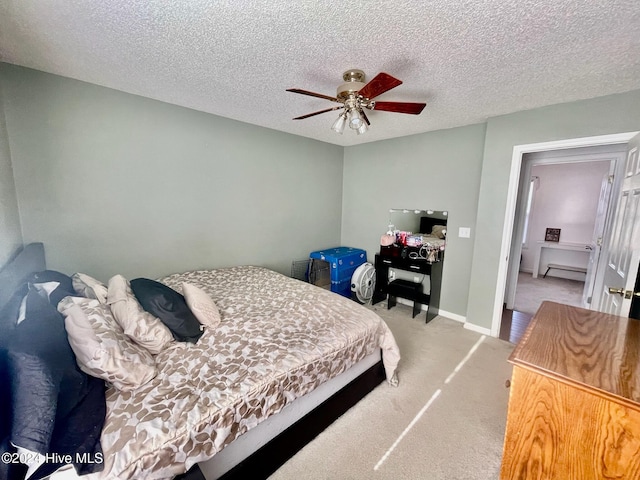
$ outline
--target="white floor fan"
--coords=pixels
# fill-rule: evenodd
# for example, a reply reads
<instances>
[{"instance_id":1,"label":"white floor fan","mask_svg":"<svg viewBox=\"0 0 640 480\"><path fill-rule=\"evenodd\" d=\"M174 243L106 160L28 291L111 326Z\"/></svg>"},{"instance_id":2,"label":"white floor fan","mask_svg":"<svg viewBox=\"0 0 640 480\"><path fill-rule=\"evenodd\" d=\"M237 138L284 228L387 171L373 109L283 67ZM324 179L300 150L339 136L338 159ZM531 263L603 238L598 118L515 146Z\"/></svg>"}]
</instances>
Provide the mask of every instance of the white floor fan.
<instances>
[{"instance_id":1,"label":"white floor fan","mask_svg":"<svg viewBox=\"0 0 640 480\"><path fill-rule=\"evenodd\" d=\"M371 301L375 288L375 282L376 278L374 266L368 262L361 265L355 270L351 280L351 290L353 293L353 298L360 303L364 304Z\"/></svg>"}]
</instances>

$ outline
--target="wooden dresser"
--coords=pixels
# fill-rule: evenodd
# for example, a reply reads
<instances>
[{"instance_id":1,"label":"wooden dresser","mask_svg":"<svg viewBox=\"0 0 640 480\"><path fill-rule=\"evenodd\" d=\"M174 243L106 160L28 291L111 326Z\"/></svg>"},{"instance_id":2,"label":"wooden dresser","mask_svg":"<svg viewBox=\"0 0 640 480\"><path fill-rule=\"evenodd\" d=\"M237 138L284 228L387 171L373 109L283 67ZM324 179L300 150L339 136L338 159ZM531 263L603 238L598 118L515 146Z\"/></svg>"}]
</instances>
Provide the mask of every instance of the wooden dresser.
<instances>
[{"instance_id":1,"label":"wooden dresser","mask_svg":"<svg viewBox=\"0 0 640 480\"><path fill-rule=\"evenodd\" d=\"M545 301L532 320L526 332L509 359L513 366L501 475L500 479L548 479L561 480L640 479L640 321Z\"/></svg>"}]
</instances>

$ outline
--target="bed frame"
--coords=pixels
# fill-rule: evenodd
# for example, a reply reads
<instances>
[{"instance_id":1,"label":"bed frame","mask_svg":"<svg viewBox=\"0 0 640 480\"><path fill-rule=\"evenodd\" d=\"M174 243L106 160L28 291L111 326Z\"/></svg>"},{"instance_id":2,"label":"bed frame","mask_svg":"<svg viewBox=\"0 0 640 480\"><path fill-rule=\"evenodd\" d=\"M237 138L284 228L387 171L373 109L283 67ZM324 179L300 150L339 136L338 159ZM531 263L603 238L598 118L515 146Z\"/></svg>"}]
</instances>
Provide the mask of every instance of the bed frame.
<instances>
[{"instance_id":1,"label":"bed frame","mask_svg":"<svg viewBox=\"0 0 640 480\"><path fill-rule=\"evenodd\" d=\"M352 368L296 401L239 438L210 460L194 467L189 473L177 477L187 479L204 477L208 480L221 479L225 480L251 478L256 479L268 477L326 428L371 391L386 378L380 352L368 357ZM30 274L47 269L43 243L32 243L22 247L0 271L0 312L2 312L18 287L22 285Z\"/></svg>"},{"instance_id":2,"label":"bed frame","mask_svg":"<svg viewBox=\"0 0 640 480\"><path fill-rule=\"evenodd\" d=\"M233 443L227 447L207 462L198 466L207 480L218 478L225 480L256 479L266 478L273 473L338 418L358 402L386 378L382 362L378 361L349 383L307 413L277 436L264 445L222 476L218 476L214 470L214 476L210 476L207 464L214 464L216 458L234 445ZM264 424L267 429L270 425L265 423L271 420L275 420L290 407L296 407L296 402L307 398L319 389L295 401L294 403L237 439L236 441L251 435Z\"/></svg>"}]
</instances>

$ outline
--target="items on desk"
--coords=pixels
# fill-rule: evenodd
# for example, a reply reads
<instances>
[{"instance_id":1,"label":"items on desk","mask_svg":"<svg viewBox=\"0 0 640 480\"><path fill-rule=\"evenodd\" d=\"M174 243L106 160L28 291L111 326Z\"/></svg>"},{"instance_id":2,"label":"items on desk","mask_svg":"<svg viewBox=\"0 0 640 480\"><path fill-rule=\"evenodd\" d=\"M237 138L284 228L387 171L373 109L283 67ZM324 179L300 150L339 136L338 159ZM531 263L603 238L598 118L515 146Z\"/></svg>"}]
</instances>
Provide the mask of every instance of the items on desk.
<instances>
[{"instance_id":1,"label":"items on desk","mask_svg":"<svg viewBox=\"0 0 640 480\"><path fill-rule=\"evenodd\" d=\"M387 257L396 257L426 260L429 263L439 262L445 249L445 242L446 226L434 226L434 230L431 235L397 230L392 230L392 224L386 234L382 235L380 242L380 255ZM436 232L436 227L441 227Z\"/></svg>"},{"instance_id":2,"label":"items on desk","mask_svg":"<svg viewBox=\"0 0 640 480\"><path fill-rule=\"evenodd\" d=\"M396 239L394 234L392 233L388 233L381 236L380 245L382 247L386 247L391 246L395 243Z\"/></svg>"},{"instance_id":3,"label":"items on desk","mask_svg":"<svg viewBox=\"0 0 640 480\"><path fill-rule=\"evenodd\" d=\"M407 235L405 241L405 245L408 246L412 246L417 247L422 246L423 242L423 236L421 235Z\"/></svg>"},{"instance_id":4,"label":"items on desk","mask_svg":"<svg viewBox=\"0 0 640 480\"><path fill-rule=\"evenodd\" d=\"M560 241L560 237L561 229L557 228L546 228L545 237L545 241L552 242L558 242Z\"/></svg>"}]
</instances>

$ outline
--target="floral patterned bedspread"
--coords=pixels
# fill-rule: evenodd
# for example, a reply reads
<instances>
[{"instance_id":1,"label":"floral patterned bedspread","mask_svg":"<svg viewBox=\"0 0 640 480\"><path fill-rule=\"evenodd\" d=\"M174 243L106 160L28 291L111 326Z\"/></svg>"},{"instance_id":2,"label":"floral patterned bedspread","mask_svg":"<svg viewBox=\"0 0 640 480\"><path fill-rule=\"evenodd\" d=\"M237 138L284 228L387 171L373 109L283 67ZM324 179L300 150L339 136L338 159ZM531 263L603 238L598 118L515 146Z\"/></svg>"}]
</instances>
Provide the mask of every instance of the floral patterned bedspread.
<instances>
[{"instance_id":1,"label":"floral patterned bedspread","mask_svg":"<svg viewBox=\"0 0 640 480\"><path fill-rule=\"evenodd\" d=\"M243 266L223 269L175 274L159 280L181 292L182 281L205 289L219 307L222 319L217 329L207 330L196 344L177 342L156 357L159 374L147 384L131 392L120 392L111 387L107 392L107 417L101 438L105 465L103 472L82 477L89 479L165 479L184 472L195 463L209 459L240 435L279 411L286 405L381 348L388 381L393 385L397 384L395 370L400 357L397 345L389 328L374 312L340 295L260 267Z\"/></svg>"}]
</instances>

